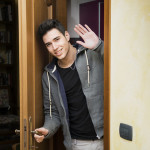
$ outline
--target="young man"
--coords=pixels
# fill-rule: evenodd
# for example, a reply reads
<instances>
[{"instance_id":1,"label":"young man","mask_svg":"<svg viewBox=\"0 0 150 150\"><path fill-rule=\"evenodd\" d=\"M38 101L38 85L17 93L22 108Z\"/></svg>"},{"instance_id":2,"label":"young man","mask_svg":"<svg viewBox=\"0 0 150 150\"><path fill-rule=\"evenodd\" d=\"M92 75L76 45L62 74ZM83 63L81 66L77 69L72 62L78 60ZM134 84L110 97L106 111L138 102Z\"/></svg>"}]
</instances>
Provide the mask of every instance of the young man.
<instances>
[{"instance_id":1,"label":"young man","mask_svg":"<svg viewBox=\"0 0 150 150\"><path fill-rule=\"evenodd\" d=\"M82 25L76 25L74 29L78 35L82 37L83 41L77 41L78 44L82 45L78 50L69 43L70 38L69 34L60 23L56 20L48 20L39 25L39 33L47 49L54 58L52 62L46 66L42 77L43 91L44 107L45 119L44 126L35 130L43 135L41 136L35 134L34 136L37 142L41 142L45 139L55 134L55 133L60 126L62 126L64 137L64 144L67 150L103 150L103 87L104 79L103 74L104 58L103 60L104 52L104 47L103 43L90 28L86 24L84 28Z\"/></svg>"}]
</instances>

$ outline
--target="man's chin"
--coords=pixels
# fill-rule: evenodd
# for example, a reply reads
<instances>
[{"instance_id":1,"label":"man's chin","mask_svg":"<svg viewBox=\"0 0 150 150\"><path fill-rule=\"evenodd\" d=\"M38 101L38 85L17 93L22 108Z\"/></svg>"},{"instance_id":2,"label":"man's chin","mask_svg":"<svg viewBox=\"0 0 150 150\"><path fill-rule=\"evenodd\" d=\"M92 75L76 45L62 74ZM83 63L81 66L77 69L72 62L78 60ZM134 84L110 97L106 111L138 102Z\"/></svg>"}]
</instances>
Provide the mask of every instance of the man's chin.
<instances>
[{"instance_id":1,"label":"man's chin","mask_svg":"<svg viewBox=\"0 0 150 150\"><path fill-rule=\"evenodd\" d=\"M60 60L64 59L64 56L62 55L58 56L55 56L56 58Z\"/></svg>"}]
</instances>

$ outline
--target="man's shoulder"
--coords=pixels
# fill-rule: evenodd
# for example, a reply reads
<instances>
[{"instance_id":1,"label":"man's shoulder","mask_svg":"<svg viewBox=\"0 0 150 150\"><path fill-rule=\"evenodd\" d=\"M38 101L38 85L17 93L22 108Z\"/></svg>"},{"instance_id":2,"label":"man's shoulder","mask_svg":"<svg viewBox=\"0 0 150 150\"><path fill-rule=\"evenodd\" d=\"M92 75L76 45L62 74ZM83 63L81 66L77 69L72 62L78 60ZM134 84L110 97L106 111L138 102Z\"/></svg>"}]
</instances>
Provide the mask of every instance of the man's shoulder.
<instances>
[{"instance_id":1,"label":"man's shoulder","mask_svg":"<svg viewBox=\"0 0 150 150\"><path fill-rule=\"evenodd\" d=\"M44 70L42 76L42 80L45 80L47 77L47 72L48 71Z\"/></svg>"}]
</instances>

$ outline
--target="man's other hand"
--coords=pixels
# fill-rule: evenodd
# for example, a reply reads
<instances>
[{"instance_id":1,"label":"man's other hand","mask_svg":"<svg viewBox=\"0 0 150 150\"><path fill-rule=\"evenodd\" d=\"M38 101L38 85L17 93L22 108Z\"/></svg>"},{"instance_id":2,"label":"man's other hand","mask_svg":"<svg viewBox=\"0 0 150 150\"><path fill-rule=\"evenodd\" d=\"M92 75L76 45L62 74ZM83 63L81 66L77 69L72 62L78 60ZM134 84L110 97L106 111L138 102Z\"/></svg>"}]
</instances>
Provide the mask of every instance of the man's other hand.
<instances>
[{"instance_id":1,"label":"man's other hand","mask_svg":"<svg viewBox=\"0 0 150 150\"><path fill-rule=\"evenodd\" d=\"M35 129L36 134L35 132L34 136L35 140L39 143L43 141L45 136L50 132L46 129L42 127L43 128L39 128Z\"/></svg>"}]
</instances>

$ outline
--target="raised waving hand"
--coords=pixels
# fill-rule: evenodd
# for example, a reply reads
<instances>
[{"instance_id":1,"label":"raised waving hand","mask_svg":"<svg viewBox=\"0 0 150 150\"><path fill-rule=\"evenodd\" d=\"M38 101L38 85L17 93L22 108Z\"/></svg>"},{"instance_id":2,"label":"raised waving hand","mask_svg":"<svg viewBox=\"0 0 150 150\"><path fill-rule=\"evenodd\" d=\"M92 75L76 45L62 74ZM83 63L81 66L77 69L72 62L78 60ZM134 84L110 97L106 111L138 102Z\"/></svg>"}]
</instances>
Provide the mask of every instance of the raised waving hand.
<instances>
[{"instance_id":1,"label":"raised waving hand","mask_svg":"<svg viewBox=\"0 0 150 150\"><path fill-rule=\"evenodd\" d=\"M85 25L85 27L80 24L77 25L76 24L74 29L77 34L82 38L84 42L80 41L77 41L77 43L89 49L94 49L98 43L99 42L99 38L98 37L88 26L89 25Z\"/></svg>"}]
</instances>

